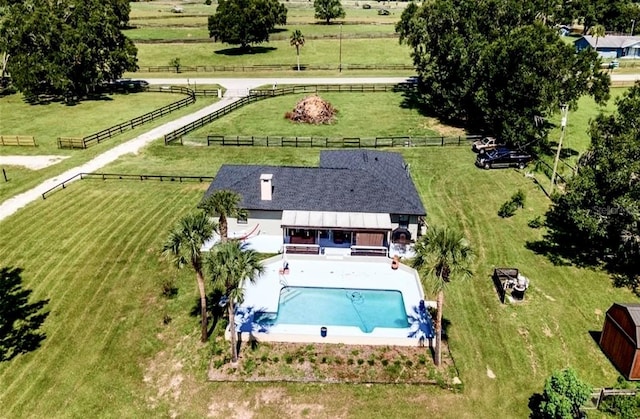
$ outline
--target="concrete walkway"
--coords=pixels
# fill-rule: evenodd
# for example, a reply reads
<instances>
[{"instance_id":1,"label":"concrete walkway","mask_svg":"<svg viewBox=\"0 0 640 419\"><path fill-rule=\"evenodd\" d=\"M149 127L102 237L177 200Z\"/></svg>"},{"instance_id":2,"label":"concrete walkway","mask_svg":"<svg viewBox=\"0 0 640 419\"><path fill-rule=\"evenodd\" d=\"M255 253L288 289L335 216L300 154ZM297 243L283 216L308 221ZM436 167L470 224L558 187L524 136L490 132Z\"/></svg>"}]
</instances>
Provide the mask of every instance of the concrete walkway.
<instances>
[{"instance_id":1,"label":"concrete walkway","mask_svg":"<svg viewBox=\"0 0 640 419\"><path fill-rule=\"evenodd\" d=\"M3 220L31 202L41 198L42 193L54 187L60 183L81 173L97 171L125 154L136 153L143 147L174 130L198 119L235 101L240 99L236 97L228 97L188 115L162 125L136 137L101 154L86 163L46 180L37 186L25 192L8 199L0 204L0 220Z\"/></svg>"},{"instance_id":2,"label":"concrete walkway","mask_svg":"<svg viewBox=\"0 0 640 419\"><path fill-rule=\"evenodd\" d=\"M46 180L37 186L25 192L8 199L0 204L0 222L33 201L40 199L43 193L64 181L84 172L95 172L124 155L137 152L148 144L181 127L236 101L248 94L249 90L263 85L276 84L366 84L395 83L407 81L405 77L380 78L346 78L342 79L326 78L299 79L295 78L269 79L211 79L207 78L189 79L147 79L151 85L184 85L196 83L196 85L213 84L219 84L227 89L225 96L218 102L193 113L162 125L111 149L97 156L86 163Z\"/></svg>"}]
</instances>

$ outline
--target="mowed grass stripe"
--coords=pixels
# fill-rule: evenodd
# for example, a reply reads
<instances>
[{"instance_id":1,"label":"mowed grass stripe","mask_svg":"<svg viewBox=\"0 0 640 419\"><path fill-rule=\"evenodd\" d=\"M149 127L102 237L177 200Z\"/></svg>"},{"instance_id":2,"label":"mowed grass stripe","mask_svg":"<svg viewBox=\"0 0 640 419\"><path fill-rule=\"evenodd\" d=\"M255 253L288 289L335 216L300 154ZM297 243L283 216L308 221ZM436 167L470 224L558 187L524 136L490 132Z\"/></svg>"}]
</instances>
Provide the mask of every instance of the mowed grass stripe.
<instances>
[{"instance_id":1,"label":"mowed grass stripe","mask_svg":"<svg viewBox=\"0 0 640 419\"><path fill-rule=\"evenodd\" d=\"M112 227L120 220L115 218L107 225L103 226L101 233L87 238L86 232L81 229L76 229L76 233L71 237L73 241L67 240L72 247L67 251L62 253L62 257L54 264L49 272L39 283L39 287L45 287L49 290L47 294L50 301L46 309L50 311L50 317L62 315L66 318L75 318L75 324L85 320L74 316L74 311L82 308L85 304L68 304L75 300L86 301L82 298L91 286L91 282L77 278L77 271L85 261L91 260L91 255L99 255L95 250L95 245L86 245L86 240L80 240L81 232L85 233L85 238L95 243L114 234ZM40 350L46 351L50 357L48 367L56 361L56 356L52 356L54 346L58 345L55 354L60 354L64 348L64 339L58 339L59 335L66 336L73 336L68 333L69 325L65 322L60 322L55 328L51 328L52 323L48 321L45 325L45 331L47 336ZM68 199L77 200L78 211L87 219L87 223L80 224L86 228L92 226L96 218L94 213L86 208L92 208L96 202L91 199L91 193L78 188ZM38 383L40 378L50 368L39 368L40 373L35 375L30 371L30 385L20 389L22 394L16 406L24 399L28 399L29 391ZM107 213L117 206L119 200L124 200L124 194L109 202L106 208ZM67 232L69 228L75 229L67 224L62 224ZM82 245L84 246L80 251L74 250ZM33 357L30 362L35 362L37 358ZM28 368L22 373L26 373L32 368ZM77 285L84 284L84 288ZM62 292L57 291L64 287ZM9 385L8 390L13 389Z\"/></svg>"},{"instance_id":2,"label":"mowed grass stripe","mask_svg":"<svg viewBox=\"0 0 640 419\"><path fill-rule=\"evenodd\" d=\"M59 195L60 199L52 206L43 211L34 208L33 214L43 212L47 214L45 221L52 221L43 227L38 227L38 223L32 221L31 228L23 232L19 230L14 233L16 237L31 237L42 231L52 232L55 238L48 243L46 254L49 258L41 262L33 272L27 271L24 274L34 278L40 278L30 287L36 295L45 294L56 290L50 288L48 282L49 276L57 273L56 269L65 264L70 264L77 255L71 249L81 237L85 234L80 227L85 225L95 217L83 209L93 204L90 196L82 195L78 198ZM18 241L28 247L30 255L24 262L40 257L43 253L41 248L29 245L30 241L27 239ZM55 283L55 287L64 286L63 280ZM55 260L53 267L49 263L49 259ZM50 201L46 201L41 205L50 205ZM62 209L56 208L62 203ZM60 215L65 216L61 222ZM47 270L43 277L40 275ZM48 290L43 294L42 289ZM35 218L32 215L29 219ZM112 202L110 206L116 203ZM109 206L105 210L109 210Z\"/></svg>"},{"instance_id":3,"label":"mowed grass stripe","mask_svg":"<svg viewBox=\"0 0 640 419\"><path fill-rule=\"evenodd\" d=\"M125 211L117 211L120 213L124 213L131 212L126 209L127 206L125 202L125 205L120 205L118 206L125 209ZM121 221L121 217L116 217L112 222L111 224L117 223ZM157 204L155 208L159 208L165 204L161 203ZM176 195L172 200L172 202L175 202L179 199ZM70 283L74 284L79 281L73 281ZM73 329L77 328L77 323L79 322L76 322L76 327ZM83 301L86 299L82 298L81 300ZM77 318L82 318L82 315ZM129 204L131 203L129 200ZM28 393L24 393L25 395ZM170 206L167 207L170 208ZM126 225L126 223L123 224ZM91 306L90 303L89 306ZM79 343L82 344L82 342Z\"/></svg>"},{"instance_id":4,"label":"mowed grass stripe","mask_svg":"<svg viewBox=\"0 0 640 419\"><path fill-rule=\"evenodd\" d=\"M113 278L115 283L124 286L130 286L135 280L135 274L141 270L140 264L131 264L132 260L126 255L144 255L145 252L140 253L141 247L159 241L157 229L151 227L159 224L159 219L163 217L161 209L167 207L173 208L181 199L175 195L170 201L159 201L154 208L139 208L134 215L139 219L145 219L146 223L138 224L139 229L138 234L131 236L124 234L120 235L120 242L114 243L112 249L122 249L115 256L112 261L107 257L102 267L107 269L102 276L102 280L91 301L93 303L96 297L100 295L108 279ZM86 328L82 336L78 335L80 341L91 339L92 336L102 336L97 341L97 347L104 348L107 341L113 337L114 331L120 324L122 317L127 315L122 311L127 303L119 299L108 299L113 303L108 305L102 304L95 315L103 319L110 316L111 320L108 325L94 322L90 328ZM72 386L74 395L79 391L85 377L92 372L85 368L84 375L76 379L76 384ZM96 365L100 354L96 351L90 354L89 365ZM89 308L95 304L88 304L81 316L88 316ZM123 260L127 261L126 265L130 269L121 269ZM107 297L117 290L117 286L107 292ZM105 313L106 309L110 312L107 317ZM147 255L147 257L153 257L158 255ZM124 230L118 233L127 233ZM120 229L126 230L126 226ZM153 279L147 277L148 281Z\"/></svg>"}]
</instances>

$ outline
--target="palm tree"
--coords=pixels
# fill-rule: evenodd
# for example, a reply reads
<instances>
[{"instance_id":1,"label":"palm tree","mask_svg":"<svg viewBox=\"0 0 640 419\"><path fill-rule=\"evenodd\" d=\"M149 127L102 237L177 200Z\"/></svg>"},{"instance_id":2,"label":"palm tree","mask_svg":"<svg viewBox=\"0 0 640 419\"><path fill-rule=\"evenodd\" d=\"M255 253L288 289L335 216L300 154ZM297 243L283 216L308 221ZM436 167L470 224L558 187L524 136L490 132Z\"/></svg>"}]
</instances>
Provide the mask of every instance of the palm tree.
<instances>
[{"instance_id":1,"label":"palm tree","mask_svg":"<svg viewBox=\"0 0 640 419\"><path fill-rule=\"evenodd\" d=\"M595 47L597 50L598 41L600 37L605 37L605 29L603 25L598 25L593 26L589 29L588 34L595 38Z\"/></svg>"},{"instance_id":2,"label":"palm tree","mask_svg":"<svg viewBox=\"0 0 640 419\"><path fill-rule=\"evenodd\" d=\"M232 362L236 363L238 358L237 345L237 334L235 322L235 302L241 303L244 299L244 284L246 279L253 283L264 271L264 267L261 263L257 252L247 247L236 240L231 240L216 245L207 259L207 264L215 287L221 288L227 297L226 307L228 311L230 333L231 337L231 348Z\"/></svg>"},{"instance_id":3,"label":"palm tree","mask_svg":"<svg viewBox=\"0 0 640 419\"><path fill-rule=\"evenodd\" d=\"M433 289L437 294L436 339L435 357L434 362L438 366L441 361L442 310L444 302L444 289L447 283L457 278L461 279L472 276L469 266L473 257L473 252L461 232L447 228L430 227L425 235L421 237L414 247L416 255L413 261L413 267L419 271L423 280L429 280Z\"/></svg>"},{"instance_id":4,"label":"palm tree","mask_svg":"<svg viewBox=\"0 0 640 419\"><path fill-rule=\"evenodd\" d=\"M304 46L305 42L304 36L303 35L300 30L296 29L291 35L290 40L290 44L291 46L295 46L297 54L297 71L300 71L300 65L299 61L300 47Z\"/></svg>"},{"instance_id":5,"label":"palm tree","mask_svg":"<svg viewBox=\"0 0 640 419\"><path fill-rule=\"evenodd\" d=\"M166 241L163 247L163 253L166 257L171 258L178 268L181 268L188 264L192 267L196 274L196 278L198 289L200 294L201 316L201 342L207 341L207 310L206 295L203 268L202 245L211 237L217 226L205 212L201 211L192 213L188 214L181 219L170 232Z\"/></svg>"},{"instance_id":6,"label":"palm tree","mask_svg":"<svg viewBox=\"0 0 640 419\"><path fill-rule=\"evenodd\" d=\"M246 218L247 214L246 210L238 208L238 206L241 200L241 196L235 192L228 190L219 190L207 197L200 203L199 208L204 209L205 213L210 216L218 216L219 218L218 222L221 241L223 242L227 241L228 229L227 217Z\"/></svg>"}]
</instances>

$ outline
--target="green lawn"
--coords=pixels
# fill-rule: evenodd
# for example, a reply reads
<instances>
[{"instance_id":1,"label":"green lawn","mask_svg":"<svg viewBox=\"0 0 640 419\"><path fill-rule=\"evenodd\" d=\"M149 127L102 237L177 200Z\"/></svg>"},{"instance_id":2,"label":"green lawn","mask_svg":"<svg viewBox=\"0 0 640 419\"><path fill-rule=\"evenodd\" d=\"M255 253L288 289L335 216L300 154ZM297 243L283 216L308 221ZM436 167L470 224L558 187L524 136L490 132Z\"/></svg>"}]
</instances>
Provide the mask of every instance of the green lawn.
<instances>
[{"instance_id":1,"label":"green lawn","mask_svg":"<svg viewBox=\"0 0 640 419\"><path fill-rule=\"evenodd\" d=\"M394 25L369 24L361 25L342 25L342 29L339 25L299 24L289 25L282 30L272 34L269 39L276 40L289 39L293 30L300 30L308 41L306 42L313 42L313 37L328 37L339 38L341 29L343 38L343 39L372 36L391 35L395 34ZM182 40L187 39L208 39L209 35L206 22L197 27L184 27L166 26L140 27L123 31L126 36L135 41L153 39L171 40L176 39Z\"/></svg>"},{"instance_id":2,"label":"green lawn","mask_svg":"<svg viewBox=\"0 0 640 419\"><path fill-rule=\"evenodd\" d=\"M429 224L462 227L477 253L474 279L450 284L446 292L445 311L451 348L465 388L460 395L431 387L275 384L213 384L204 382L209 350L198 341L198 319L188 314L198 299L192 276L187 270L176 276L180 294L168 302L159 296L161 280L176 275L158 255L165 233L175 220L199 202L206 185L157 182L84 180L31 205L0 224L0 240L11 245L0 248L2 263L24 268L24 279L37 298L50 298L51 313L45 325L46 339L40 349L0 365L0 402L4 417L101 416L113 417L234 415L243 412L260 417L423 417L426 411L443 418L478 417L526 417L528 398L541 387L551 370L571 365L593 386L611 386L618 375L588 333L602 328L603 314L613 301L634 300L629 291L613 288L606 274L594 270L552 265L546 258L526 249L526 242L539 239L543 232L526 227L527 220L544 213L549 201L531 181L515 170L484 171L473 167L474 154L466 147L401 148L427 209ZM139 155L127 155L104 170L121 172L160 171L188 174L214 174L222 163L317 164L319 149L282 149L165 147L158 141ZM489 277L494 266L518 266L532 282L525 302L519 305L501 305ZM510 219L499 219L497 209L519 188L527 193L526 207ZM168 326L161 324L165 314L172 318ZM488 378L489 369L497 378Z\"/></svg>"},{"instance_id":3,"label":"green lawn","mask_svg":"<svg viewBox=\"0 0 640 419\"><path fill-rule=\"evenodd\" d=\"M70 157L57 164L38 170L30 170L16 166L2 165L9 177L9 182L0 181L0 202L8 198L35 186L44 180L55 176L88 161L99 154L141 134L170 121L194 112L217 101L215 97L199 97L196 103L129 131L123 133L85 150L62 150L57 148L55 141L58 136L84 136L181 99L183 95L152 93L143 94L116 95L113 101L86 101L74 106L67 106L56 103L32 106L24 103L19 95L7 96L0 99L0 113L2 113L2 134L34 135L39 147L24 147L8 146L0 147L0 155L62 155ZM151 99L149 105L146 99Z\"/></svg>"},{"instance_id":4,"label":"green lawn","mask_svg":"<svg viewBox=\"0 0 640 419\"><path fill-rule=\"evenodd\" d=\"M0 98L0 112L3 116L1 130L2 135L30 135L35 137L38 144L38 153L32 154L58 154L57 137L82 137L118 124L180 100L186 96L180 94L162 93L108 94L98 100L86 100L72 106L68 106L61 102L57 102L41 105L31 105L25 102L21 94L8 95ZM0 154L13 154L17 151L30 151L24 148L12 147L0 147Z\"/></svg>"},{"instance_id":5,"label":"green lawn","mask_svg":"<svg viewBox=\"0 0 640 419\"><path fill-rule=\"evenodd\" d=\"M269 42L253 48L252 53L239 55L233 55L235 50L233 46L217 43L177 44L137 44L139 64L143 71L145 66L166 66L173 57L180 58L182 65L191 66L237 65L292 64L296 63L296 53L295 48L291 47L288 40ZM381 39L342 39L342 64L411 64L408 46L400 45L395 37ZM300 51L300 62L304 64L339 66L339 39L319 39L308 41Z\"/></svg>"},{"instance_id":6,"label":"green lawn","mask_svg":"<svg viewBox=\"0 0 640 419\"><path fill-rule=\"evenodd\" d=\"M321 97L333 105L338 111L336 123L329 125L313 125L293 123L284 117L285 112L292 111L297 102L307 95L289 95L266 99L260 102L250 104L190 134L187 139L204 141L207 135L292 136L353 137L398 136L439 136L435 119L423 116L415 109L402 108L403 96L398 93L320 93ZM366 112L361 111L366 102Z\"/></svg>"}]
</instances>

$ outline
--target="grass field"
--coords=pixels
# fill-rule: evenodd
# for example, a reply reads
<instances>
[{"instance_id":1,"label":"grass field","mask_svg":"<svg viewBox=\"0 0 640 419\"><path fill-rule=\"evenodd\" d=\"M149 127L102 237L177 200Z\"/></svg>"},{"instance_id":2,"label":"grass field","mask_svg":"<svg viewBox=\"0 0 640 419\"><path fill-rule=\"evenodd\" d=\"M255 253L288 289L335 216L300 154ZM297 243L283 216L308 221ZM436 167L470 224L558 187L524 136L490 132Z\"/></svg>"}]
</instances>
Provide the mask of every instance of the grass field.
<instances>
[{"instance_id":1,"label":"grass field","mask_svg":"<svg viewBox=\"0 0 640 419\"><path fill-rule=\"evenodd\" d=\"M183 95L152 93L115 95L113 101L86 101L74 106L66 106L58 103L31 106L24 103L19 94L0 98L0 110L2 114L2 134L34 135L39 147L22 147L10 146L0 147L0 155L62 155L70 157L61 162L39 170L30 170L17 166L2 165L8 174L9 182L0 181L0 202L37 185L42 181L88 161L97 155L151 129L207 106L219 99L211 97L199 97L196 103L134 129L121 134L85 150L62 150L57 148L55 140L59 136L82 136L87 135L183 98Z\"/></svg>"},{"instance_id":2,"label":"grass field","mask_svg":"<svg viewBox=\"0 0 640 419\"><path fill-rule=\"evenodd\" d=\"M50 298L50 315L44 327L48 337L39 350L0 365L0 404L3 417L102 416L218 416L253 413L258 417L423 417L426 412L443 418L478 417L523 417L528 414L527 401L532 393L540 390L551 369L574 366L581 377L596 386L612 385L617 374L588 332L600 330L604 312L612 302L633 299L628 291L613 288L605 273L568 266L554 266L544 257L526 249L525 243L541 238L542 231L527 228L527 220L544 212L549 202L528 178L513 170L482 171L473 166L474 155L465 147L402 149L426 207L430 224L451 225L463 229L478 253L473 280L450 284L446 293L445 312L452 351L465 386L459 395L432 387L205 383L208 348L197 343L198 319L189 315L198 295L188 270L176 276L180 294L168 302L159 296L161 280L176 275L157 255L167 229L178 217L198 202L207 185L149 182L83 180L41 202L37 202L0 224L0 240L11 245L0 248L2 263L24 268L24 279L37 298ZM318 164L318 149L277 149L165 147L157 142L140 155L124 157L105 170L132 173L169 167L177 174L214 174L222 163ZM500 305L489 276L494 266L519 266L532 283L523 305ZM496 209L519 188L527 193L526 207L510 219L499 219ZM165 314L173 319L167 327L161 323ZM490 369L497 378L487 376Z\"/></svg>"},{"instance_id":3,"label":"grass field","mask_svg":"<svg viewBox=\"0 0 640 419\"><path fill-rule=\"evenodd\" d=\"M206 140L206 135L235 135L262 136L266 135L295 136L362 137L370 137L390 135L436 136L441 135L438 130L442 128L435 119L423 117L416 109L402 108L403 96L397 93L320 93L321 97L333 105L338 111L336 122L330 125L313 125L293 123L284 117L285 112L293 109L298 101L307 95L290 95L267 99L261 102L248 105L190 134L187 139ZM449 129L447 129L456 135L465 134L462 130ZM365 103L367 112L361 111Z\"/></svg>"},{"instance_id":4,"label":"grass field","mask_svg":"<svg viewBox=\"0 0 640 419\"><path fill-rule=\"evenodd\" d=\"M166 93L138 93L129 95L122 94L106 95L101 99L84 101L72 106L68 106L61 102L57 102L41 105L31 105L25 102L21 94L10 95L0 98L0 111L3 115L1 133L5 135L30 135L35 137L38 144L38 154L61 154L56 142L58 137L82 137L123 122L183 99L185 95ZM18 151L29 152L29 149L14 147L1 147L0 154L13 154Z\"/></svg>"},{"instance_id":5,"label":"grass field","mask_svg":"<svg viewBox=\"0 0 640 419\"><path fill-rule=\"evenodd\" d=\"M180 58L182 65L189 66L237 65L296 64L296 52L294 47L290 46L289 40L265 43L253 48L251 53L237 55L233 46L218 43L174 44L137 44L138 52L139 66L166 66L173 57ZM404 45L399 45L398 40L393 38L386 39L342 39L342 64L360 64L364 65L373 64L411 64L408 47ZM327 65L339 66L339 39L319 39L308 41L300 52L300 64Z\"/></svg>"}]
</instances>

